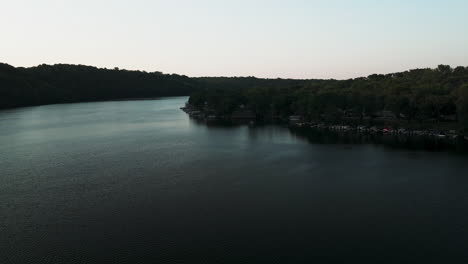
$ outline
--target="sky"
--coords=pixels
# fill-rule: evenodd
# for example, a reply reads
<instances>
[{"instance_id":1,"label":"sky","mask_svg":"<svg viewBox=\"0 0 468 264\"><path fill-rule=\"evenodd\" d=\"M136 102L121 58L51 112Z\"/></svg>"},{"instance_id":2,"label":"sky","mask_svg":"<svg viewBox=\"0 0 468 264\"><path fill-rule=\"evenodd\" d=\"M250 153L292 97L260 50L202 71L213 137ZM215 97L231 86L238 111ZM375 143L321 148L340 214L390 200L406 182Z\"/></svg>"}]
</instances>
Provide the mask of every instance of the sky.
<instances>
[{"instance_id":1,"label":"sky","mask_svg":"<svg viewBox=\"0 0 468 264\"><path fill-rule=\"evenodd\" d=\"M268 78L343 79L365 76L375 73L391 73L416 68L433 68L440 64L455 66L468 66L468 0L280 0L50 0L0 0L0 62L27 67L45 63L50 64L62 63L90 65L100 67L152 71L183 74L190 76L252 76Z\"/></svg>"}]
</instances>

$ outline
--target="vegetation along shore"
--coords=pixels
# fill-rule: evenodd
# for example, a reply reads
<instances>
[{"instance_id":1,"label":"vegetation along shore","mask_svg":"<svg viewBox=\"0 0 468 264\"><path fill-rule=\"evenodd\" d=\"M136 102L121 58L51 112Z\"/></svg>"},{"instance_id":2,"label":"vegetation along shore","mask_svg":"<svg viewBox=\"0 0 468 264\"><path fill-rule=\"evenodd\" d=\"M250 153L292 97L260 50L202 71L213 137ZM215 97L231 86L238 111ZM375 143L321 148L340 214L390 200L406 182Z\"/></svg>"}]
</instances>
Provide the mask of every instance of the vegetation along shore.
<instances>
[{"instance_id":1,"label":"vegetation along shore","mask_svg":"<svg viewBox=\"0 0 468 264\"><path fill-rule=\"evenodd\" d=\"M446 140L468 140L468 67L452 67L440 64L436 69L417 69L404 72L382 75L376 74L366 77L347 80L311 80L299 85L278 87L270 86L245 87L240 89L218 87L214 89L202 89L192 94L183 110L190 114L193 118L210 121L221 120L234 122L287 123L292 127L334 131L354 131L367 134L383 134L428 137Z\"/></svg>"}]
</instances>

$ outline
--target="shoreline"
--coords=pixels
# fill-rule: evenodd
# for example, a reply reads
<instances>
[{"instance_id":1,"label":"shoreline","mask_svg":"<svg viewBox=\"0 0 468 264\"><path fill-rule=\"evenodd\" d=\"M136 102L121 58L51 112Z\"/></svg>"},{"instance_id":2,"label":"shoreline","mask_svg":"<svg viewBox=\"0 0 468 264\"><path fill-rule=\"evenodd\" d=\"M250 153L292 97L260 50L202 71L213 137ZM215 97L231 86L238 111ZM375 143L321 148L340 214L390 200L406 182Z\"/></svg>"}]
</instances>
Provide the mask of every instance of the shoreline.
<instances>
[{"instance_id":1,"label":"shoreline","mask_svg":"<svg viewBox=\"0 0 468 264\"><path fill-rule=\"evenodd\" d=\"M464 134L459 131L451 129L434 128L416 129L400 126L396 128L383 125L366 125L362 124L356 125L340 124L336 124L321 122L303 122L296 120L291 121L283 117L272 120L264 121L260 121L253 118L235 119L224 116L220 117L212 113L208 114L191 106L180 107L190 118L206 125L276 125L284 126L288 127L293 134L314 140L319 139L316 143L326 143L330 139L358 144L371 143L389 145L396 145L400 147L414 149L412 148L434 151L453 151L463 153L468 153L468 135Z\"/></svg>"},{"instance_id":2,"label":"shoreline","mask_svg":"<svg viewBox=\"0 0 468 264\"><path fill-rule=\"evenodd\" d=\"M357 131L363 133L368 133L375 134L379 133L388 134L395 134L419 136L430 136L442 138L448 137L453 138L463 137L468 141L468 134L464 134L454 129L448 129L441 126L439 128L429 127L419 124L418 125L420 128L414 130L415 124L409 124L405 126L403 122L396 120L381 120L377 119L373 120L367 120L368 123L380 123L385 123L383 124L367 124L363 122L357 122L353 120L353 124L348 124L352 121L338 123L321 121L303 121L299 116L281 117L274 118L261 122L254 117L236 118L218 115L211 113L207 113L192 106L186 106L184 107L180 107L181 110L188 114L191 118L203 121L231 122L236 123L249 123L276 124L289 125L290 127L337 131ZM384 124L387 122L398 123L398 125L394 125ZM453 123L445 123L448 124L453 125Z\"/></svg>"},{"instance_id":3,"label":"shoreline","mask_svg":"<svg viewBox=\"0 0 468 264\"><path fill-rule=\"evenodd\" d=\"M44 104L30 105L20 106L8 108L0 108L0 113L2 112L19 109L24 108L35 107L48 106L55 105L72 104L89 103L110 102L131 101L147 101L164 99L173 98L183 97L187 97L190 95L182 95L178 96L171 96L149 97L144 97L128 98L116 99L96 100L74 101L70 102L52 103Z\"/></svg>"}]
</instances>

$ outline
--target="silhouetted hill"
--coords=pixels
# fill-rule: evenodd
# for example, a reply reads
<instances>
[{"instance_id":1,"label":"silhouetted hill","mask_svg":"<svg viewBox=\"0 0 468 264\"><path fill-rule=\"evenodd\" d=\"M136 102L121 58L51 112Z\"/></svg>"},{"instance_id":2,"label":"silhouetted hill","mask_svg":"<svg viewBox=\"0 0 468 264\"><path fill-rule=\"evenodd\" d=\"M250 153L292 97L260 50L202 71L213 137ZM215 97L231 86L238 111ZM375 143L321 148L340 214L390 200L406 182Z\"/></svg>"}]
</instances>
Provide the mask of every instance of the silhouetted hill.
<instances>
[{"instance_id":1,"label":"silhouetted hill","mask_svg":"<svg viewBox=\"0 0 468 264\"><path fill-rule=\"evenodd\" d=\"M8 64L0 63L0 109L5 108L61 103L126 99L131 98L146 98L170 96L187 96L199 90L220 88L230 90L263 86L274 87L304 86L307 81L303 80L277 79L261 79L253 77L214 77L192 78L183 75L171 74L164 74L160 72L149 72L99 68L90 66L61 64L51 65L43 65L27 68L20 67L16 68Z\"/></svg>"},{"instance_id":2,"label":"silhouetted hill","mask_svg":"<svg viewBox=\"0 0 468 264\"><path fill-rule=\"evenodd\" d=\"M144 98L155 97L188 95L197 89L196 81L185 76L172 74L163 74L159 72L148 72L113 69L103 69L89 66L60 64L54 65L42 65L30 68L14 67L7 64L0 64L0 108L9 108L13 107L59 103L108 100L131 98Z\"/></svg>"}]
</instances>

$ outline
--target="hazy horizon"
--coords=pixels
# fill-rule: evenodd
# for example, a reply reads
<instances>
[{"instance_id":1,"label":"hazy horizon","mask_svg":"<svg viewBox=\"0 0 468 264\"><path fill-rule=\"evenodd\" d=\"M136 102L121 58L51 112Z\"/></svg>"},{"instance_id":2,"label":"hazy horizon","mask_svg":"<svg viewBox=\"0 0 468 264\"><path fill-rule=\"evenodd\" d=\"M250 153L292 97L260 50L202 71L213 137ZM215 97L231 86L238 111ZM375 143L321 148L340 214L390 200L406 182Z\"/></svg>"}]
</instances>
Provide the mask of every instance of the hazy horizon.
<instances>
[{"instance_id":1,"label":"hazy horizon","mask_svg":"<svg viewBox=\"0 0 468 264\"><path fill-rule=\"evenodd\" d=\"M468 2L459 0L441 1L382 1L376 2L368 0L346 1L276 1L216 1L212 0L190 1L186 0L174 1L66 1L47 0L43 1L19 0L4 3L0 23L7 26L2 29L4 38L0 44L0 61L19 67L28 67L43 64L79 64L107 68L119 67L123 69L182 74L193 77L212 76L254 76L260 78L327 79L345 79L397 72L418 68L436 68L440 63L453 66L468 66L468 35L464 33L468 23Z\"/></svg>"},{"instance_id":2,"label":"hazy horizon","mask_svg":"<svg viewBox=\"0 0 468 264\"><path fill-rule=\"evenodd\" d=\"M262 79L284 79L307 80L343 80L354 79L358 78L367 77L374 74L383 75L413 70L422 69L436 69L440 64L433 67L424 67L408 69L392 72L387 72L383 73L377 72L371 73L367 75L351 77L349 78L300 78L278 77L261 77L252 75L234 76L223 75L203 76L191 76L183 73L173 72L163 72L156 70L152 71L148 71L144 69L128 69L116 67L108 67L102 66L104 67L99 66L84 64L57 63L53 64L49 64L43 63L35 65L27 66L13 65L9 63L0 61L0 63L4 63L17 68L19 67L23 67L27 68L32 67L37 67L45 64L50 66L59 65L70 65L91 67L95 67L101 69L105 69L112 70L116 68L120 70L136 71L147 72L149 73L154 72L160 72L164 74L175 74L183 76L186 76L190 78L217 78L215 77L228 78L232 77L235 78L237 77L242 78L247 78L252 77ZM447 65L453 68L460 67L468 67L464 65Z\"/></svg>"}]
</instances>

